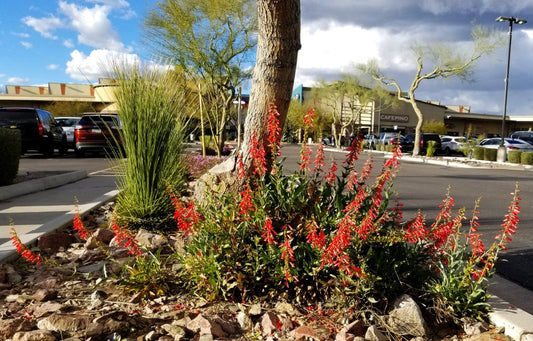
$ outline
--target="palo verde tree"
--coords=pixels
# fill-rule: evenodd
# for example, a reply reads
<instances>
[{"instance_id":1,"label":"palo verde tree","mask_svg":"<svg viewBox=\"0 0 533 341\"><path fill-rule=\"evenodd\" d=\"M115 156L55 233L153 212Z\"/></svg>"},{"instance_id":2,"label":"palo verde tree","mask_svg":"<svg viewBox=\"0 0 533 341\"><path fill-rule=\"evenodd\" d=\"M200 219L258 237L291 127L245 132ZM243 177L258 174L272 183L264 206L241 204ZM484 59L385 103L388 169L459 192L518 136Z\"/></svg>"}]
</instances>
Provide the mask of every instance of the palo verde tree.
<instances>
[{"instance_id":1,"label":"palo verde tree","mask_svg":"<svg viewBox=\"0 0 533 341\"><path fill-rule=\"evenodd\" d=\"M419 155L421 130L424 123L424 117L416 101L415 93L422 81L434 79L456 77L465 81L472 79L472 73L477 61L483 56L491 53L501 46L502 42L502 36L497 33L478 26L472 30L473 47L470 51L464 52L454 47L440 44L428 46L416 46L411 49L415 56L417 65L415 74L411 83L407 91L407 97L404 97L400 84L393 78L383 75L375 59L363 65L359 65L359 69L366 73L381 84L395 89L398 100L409 103L412 107L418 119L415 131L415 136L413 155ZM426 66L428 71L424 71Z\"/></svg>"},{"instance_id":2,"label":"palo verde tree","mask_svg":"<svg viewBox=\"0 0 533 341\"><path fill-rule=\"evenodd\" d=\"M391 106L396 102L389 92L379 86L374 89L361 85L359 80L354 74L345 74L340 81L326 82L321 80L313 91L313 96L319 110L331 119L331 131L336 141L341 141L342 136L346 137L347 130L351 127L353 133L361 126L364 112L371 116L374 111L384 107ZM340 148L341 144L336 144Z\"/></svg>"},{"instance_id":3,"label":"palo verde tree","mask_svg":"<svg viewBox=\"0 0 533 341\"><path fill-rule=\"evenodd\" d=\"M245 123L245 132L241 152L243 163L248 169L251 164L250 146L253 139L257 141L264 146L268 154L269 148L267 126L269 106L275 104L280 114L280 124L283 128L290 102L295 75L298 52L301 46L300 39L300 0L286 0L282 1L264 0L257 0L258 26L258 40L256 61L253 73L252 84L249 107ZM269 162L273 158L267 158Z\"/></svg>"},{"instance_id":4,"label":"palo verde tree","mask_svg":"<svg viewBox=\"0 0 533 341\"><path fill-rule=\"evenodd\" d=\"M156 2L156 7L149 12L145 20L145 30L148 41L154 45L155 52L179 67L192 79L197 79L200 84L198 92L203 98L203 107L206 117L216 141L216 146L219 154L224 142L224 133L236 95L236 89L242 81L250 76L246 69L250 53L256 46L255 34L256 24L255 3L251 0L226 0L222 1L204 0L164 0Z\"/></svg>"}]
</instances>

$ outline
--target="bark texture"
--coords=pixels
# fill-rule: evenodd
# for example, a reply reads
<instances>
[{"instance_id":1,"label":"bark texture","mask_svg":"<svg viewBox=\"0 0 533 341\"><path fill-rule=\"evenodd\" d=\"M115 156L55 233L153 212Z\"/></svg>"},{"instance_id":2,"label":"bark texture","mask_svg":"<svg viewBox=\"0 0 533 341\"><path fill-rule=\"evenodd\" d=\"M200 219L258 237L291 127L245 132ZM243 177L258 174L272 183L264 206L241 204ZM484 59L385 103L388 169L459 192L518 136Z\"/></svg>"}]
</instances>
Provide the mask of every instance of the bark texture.
<instances>
[{"instance_id":1,"label":"bark texture","mask_svg":"<svg viewBox=\"0 0 533 341\"><path fill-rule=\"evenodd\" d=\"M268 154L267 133L268 108L271 103L276 105L280 114L280 123L283 127L287 114L288 108L291 98L297 61L298 52L301 46L300 39L300 0L257 0L258 16L258 40L256 62L253 74L250 102L244 128L244 137L241 149L244 164L249 167L250 163L249 149L251 138L254 134L258 140L262 141Z\"/></svg>"}]
</instances>

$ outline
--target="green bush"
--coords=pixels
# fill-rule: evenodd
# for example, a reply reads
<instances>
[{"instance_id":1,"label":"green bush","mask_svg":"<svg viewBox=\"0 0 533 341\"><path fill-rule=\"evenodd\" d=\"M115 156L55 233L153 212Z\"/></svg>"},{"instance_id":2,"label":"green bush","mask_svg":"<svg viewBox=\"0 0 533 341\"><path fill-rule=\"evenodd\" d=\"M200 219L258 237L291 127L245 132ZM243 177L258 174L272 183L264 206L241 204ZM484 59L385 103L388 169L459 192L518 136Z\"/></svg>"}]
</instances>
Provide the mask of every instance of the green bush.
<instances>
[{"instance_id":1,"label":"green bush","mask_svg":"<svg viewBox=\"0 0 533 341\"><path fill-rule=\"evenodd\" d=\"M473 150L472 154L474 159L479 160L484 160L484 156L485 150L487 148L477 146L473 148Z\"/></svg>"},{"instance_id":2,"label":"green bush","mask_svg":"<svg viewBox=\"0 0 533 341\"><path fill-rule=\"evenodd\" d=\"M497 154L498 150L496 149L485 148L484 153L484 160L489 161L496 161L497 159Z\"/></svg>"},{"instance_id":3,"label":"green bush","mask_svg":"<svg viewBox=\"0 0 533 341\"><path fill-rule=\"evenodd\" d=\"M517 164L521 163L522 155L523 152L518 150L512 150L514 151L509 151L507 157L509 162L512 163L517 163Z\"/></svg>"},{"instance_id":4,"label":"green bush","mask_svg":"<svg viewBox=\"0 0 533 341\"><path fill-rule=\"evenodd\" d=\"M436 142L434 141L428 141L428 145L426 151L426 156L433 157L436 151Z\"/></svg>"},{"instance_id":5,"label":"green bush","mask_svg":"<svg viewBox=\"0 0 533 341\"><path fill-rule=\"evenodd\" d=\"M0 168L0 186L12 184L18 172L19 162L21 150L21 134L19 130L12 129L0 128L0 164L2 165Z\"/></svg>"},{"instance_id":6,"label":"green bush","mask_svg":"<svg viewBox=\"0 0 533 341\"><path fill-rule=\"evenodd\" d=\"M533 152L523 152L521 155L521 164L528 165L533 165Z\"/></svg>"},{"instance_id":7,"label":"green bush","mask_svg":"<svg viewBox=\"0 0 533 341\"><path fill-rule=\"evenodd\" d=\"M116 66L114 79L117 79L116 98L123 129L123 140L127 159L118 154L122 166L123 176L119 177L119 187L123 190L118 194L116 211L121 222L131 227L142 225L148 229L161 229L167 226L176 226L172 221L172 203L168 196L167 187L170 186L178 191L182 191L186 176L181 157L185 135L185 120L183 116L187 91L180 81L176 79L174 72L161 73L154 68L128 67Z\"/></svg>"}]
</instances>

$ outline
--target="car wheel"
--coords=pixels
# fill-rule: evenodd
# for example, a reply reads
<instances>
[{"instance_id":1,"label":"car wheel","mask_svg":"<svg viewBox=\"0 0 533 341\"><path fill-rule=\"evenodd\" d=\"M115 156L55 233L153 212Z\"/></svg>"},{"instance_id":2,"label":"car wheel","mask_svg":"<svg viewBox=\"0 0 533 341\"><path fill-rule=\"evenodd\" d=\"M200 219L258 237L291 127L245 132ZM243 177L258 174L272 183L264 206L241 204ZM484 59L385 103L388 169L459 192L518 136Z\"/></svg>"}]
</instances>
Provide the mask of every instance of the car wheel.
<instances>
[{"instance_id":1,"label":"car wheel","mask_svg":"<svg viewBox=\"0 0 533 341\"><path fill-rule=\"evenodd\" d=\"M448 147L447 146L444 150L444 155L448 156L451 155L451 149Z\"/></svg>"},{"instance_id":2,"label":"car wheel","mask_svg":"<svg viewBox=\"0 0 533 341\"><path fill-rule=\"evenodd\" d=\"M83 157L85 155L85 151L81 149L75 148L75 153L76 157Z\"/></svg>"},{"instance_id":3,"label":"car wheel","mask_svg":"<svg viewBox=\"0 0 533 341\"><path fill-rule=\"evenodd\" d=\"M63 139L60 145L59 146L59 155L62 156L67 154L68 149L68 145L66 139Z\"/></svg>"},{"instance_id":4,"label":"car wheel","mask_svg":"<svg viewBox=\"0 0 533 341\"><path fill-rule=\"evenodd\" d=\"M41 152L45 157L49 157L53 156L54 150L53 146L47 144L41 148Z\"/></svg>"}]
</instances>

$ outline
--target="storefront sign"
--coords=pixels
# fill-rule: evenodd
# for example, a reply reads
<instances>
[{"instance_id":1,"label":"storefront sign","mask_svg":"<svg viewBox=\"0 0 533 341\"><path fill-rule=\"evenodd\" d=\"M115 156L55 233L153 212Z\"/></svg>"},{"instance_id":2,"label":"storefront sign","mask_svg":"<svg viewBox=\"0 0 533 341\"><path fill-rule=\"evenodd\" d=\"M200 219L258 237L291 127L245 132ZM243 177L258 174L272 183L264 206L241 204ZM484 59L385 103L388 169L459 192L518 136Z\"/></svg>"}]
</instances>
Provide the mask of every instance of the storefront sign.
<instances>
[{"instance_id":1,"label":"storefront sign","mask_svg":"<svg viewBox=\"0 0 533 341\"><path fill-rule=\"evenodd\" d=\"M405 123L409 122L409 116L407 115L395 115L385 114L381 114L380 117L381 121L400 122Z\"/></svg>"}]
</instances>

